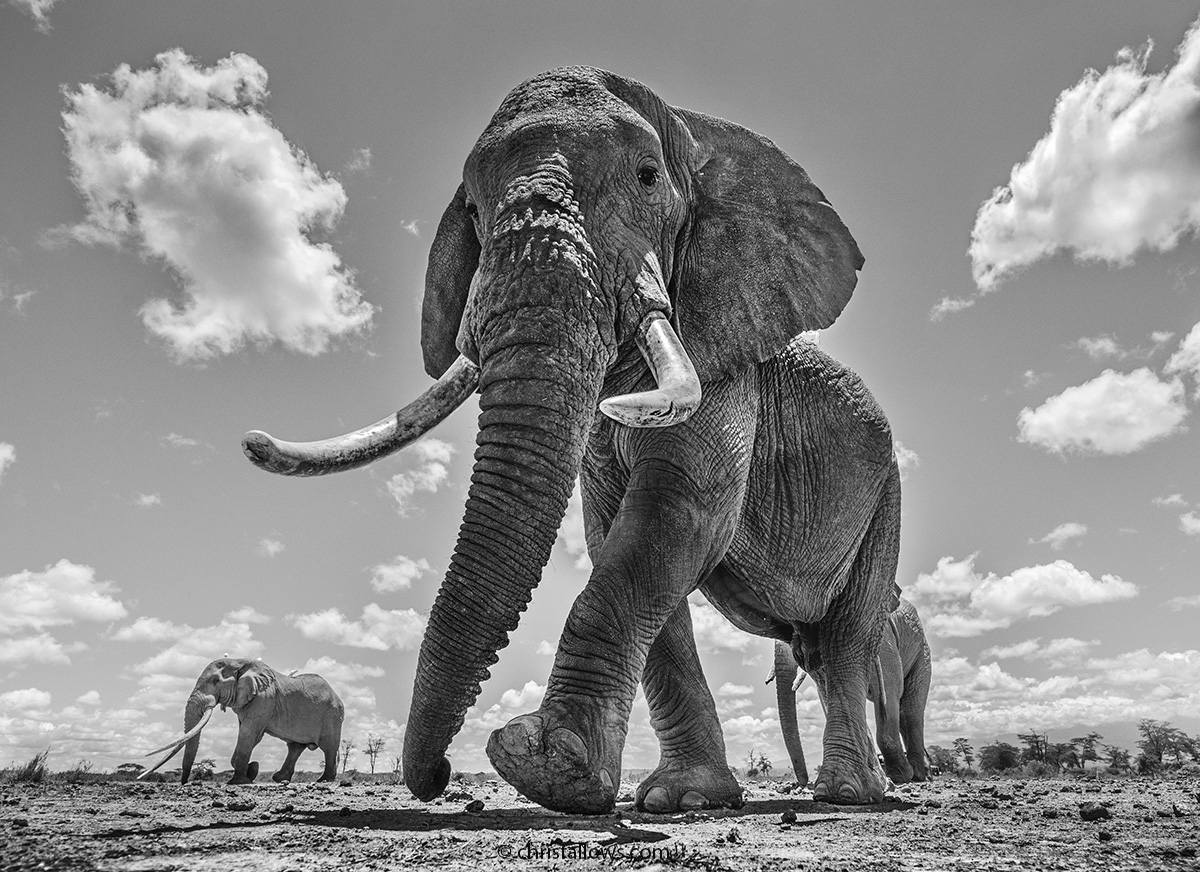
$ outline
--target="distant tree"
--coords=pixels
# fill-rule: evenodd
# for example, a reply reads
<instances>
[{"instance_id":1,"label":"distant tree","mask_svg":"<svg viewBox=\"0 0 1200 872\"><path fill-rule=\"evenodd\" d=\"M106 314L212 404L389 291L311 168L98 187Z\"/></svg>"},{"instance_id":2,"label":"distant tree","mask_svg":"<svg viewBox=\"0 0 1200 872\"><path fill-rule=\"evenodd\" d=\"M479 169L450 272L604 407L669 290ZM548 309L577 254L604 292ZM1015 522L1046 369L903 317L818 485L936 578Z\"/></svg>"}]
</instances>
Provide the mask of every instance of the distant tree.
<instances>
[{"instance_id":1,"label":"distant tree","mask_svg":"<svg viewBox=\"0 0 1200 872\"><path fill-rule=\"evenodd\" d=\"M399 783L402 779L402 760L401 756L394 756L392 763L392 779L394 783Z\"/></svg>"},{"instance_id":2,"label":"distant tree","mask_svg":"<svg viewBox=\"0 0 1200 872\"><path fill-rule=\"evenodd\" d=\"M1137 743L1141 752L1137 760L1139 771L1154 772L1166 765L1177 766L1184 762L1185 758L1196 759L1198 751L1196 742L1180 729L1173 727L1167 722L1150 719L1142 719L1138 728L1143 738Z\"/></svg>"},{"instance_id":3,"label":"distant tree","mask_svg":"<svg viewBox=\"0 0 1200 872\"><path fill-rule=\"evenodd\" d=\"M943 773L954 773L958 771L957 758L955 752L951 750L938 745L932 745L927 749L927 753L934 767Z\"/></svg>"},{"instance_id":4,"label":"distant tree","mask_svg":"<svg viewBox=\"0 0 1200 872\"><path fill-rule=\"evenodd\" d=\"M1020 751L1021 760L1032 762L1046 762L1046 753L1048 746L1047 734L1030 731L1026 734L1018 734L1018 738L1026 747Z\"/></svg>"},{"instance_id":5,"label":"distant tree","mask_svg":"<svg viewBox=\"0 0 1200 872\"><path fill-rule=\"evenodd\" d=\"M969 741L965 738L956 738L953 744L955 756L960 756L964 759L967 770L971 770L974 759L974 750Z\"/></svg>"},{"instance_id":6,"label":"distant tree","mask_svg":"<svg viewBox=\"0 0 1200 872\"><path fill-rule=\"evenodd\" d=\"M145 766L138 763L122 763L116 767L115 772L123 778L135 779L139 774L145 770Z\"/></svg>"},{"instance_id":7,"label":"distant tree","mask_svg":"<svg viewBox=\"0 0 1200 872\"><path fill-rule=\"evenodd\" d=\"M1094 732L1090 732L1084 737L1077 737L1070 740L1071 744L1078 748L1078 756L1080 763L1080 768L1084 768L1088 762L1098 762L1100 758L1096 750L1098 740L1102 738L1101 734Z\"/></svg>"},{"instance_id":8,"label":"distant tree","mask_svg":"<svg viewBox=\"0 0 1200 872\"><path fill-rule=\"evenodd\" d=\"M1044 762L1060 769L1082 768L1077 749L1073 743L1049 743L1044 753Z\"/></svg>"},{"instance_id":9,"label":"distant tree","mask_svg":"<svg viewBox=\"0 0 1200 872\"><path fill-rule=\"evenodd\" d=\"M356 747L354 741L350 738L342 739L341 746L341 752L342 774L344 776L347 770L349 758L352 752Z\"/></svg>"},{"instance_id":10,"label":"distant tree","mask_svg":"<svg viewBox=\"0 0 1200 872\"><path fill-rule=\"evenodd\" d=\"M206 758L197 763L193 771L195 776L199 780L208 780L214 777L216 769L216 760L213 758Z\"/></svg>"},{"instance_id":11,"label":"distant tree","mask_svg":"<svg viewBox=\"0 0 1200 872\"><path fill-rule=\"evenodd\" d=\"M1017 767L1021 758L1021 749L1005 742L998 741L983 747L980 751L980 769L985 772L1003 772Z\"/></svg>"},{"instance_id":12,"label":"distant tree","mask_svg":"<svg viewBox=\"0 0 1200 872\"><path fill-rule=\"evenodd\" d=\"M1130 763L1131 753L1127 750L1111 745L1103 745L1104 758L1107 762L1110 769L1114 771L1124 771L1130 769Z\"/></svg>"},{"instance_id":13,"label":"distant tree","mask_svg":"<svg viewBox=\"0 0 1200 872\"><path fill-rule=\"evenodd\" d=\"M762 754L756 750L751 750L747 759L747 778L753 778L759 775L767 776L773 767L771 761Z\"/></svg>"},{"instance_id":14,"label":"distant tree","mask_svg":"<svg viewBox=\"0 0 1200 872\"><path fill-rule=\"evenodd\" d=\"M369 733L368 736L365 750L370 762L370 769L372 776L375 772L376 764L376 760L386 743L385 739Z\"/></svg>"}]
</instances>

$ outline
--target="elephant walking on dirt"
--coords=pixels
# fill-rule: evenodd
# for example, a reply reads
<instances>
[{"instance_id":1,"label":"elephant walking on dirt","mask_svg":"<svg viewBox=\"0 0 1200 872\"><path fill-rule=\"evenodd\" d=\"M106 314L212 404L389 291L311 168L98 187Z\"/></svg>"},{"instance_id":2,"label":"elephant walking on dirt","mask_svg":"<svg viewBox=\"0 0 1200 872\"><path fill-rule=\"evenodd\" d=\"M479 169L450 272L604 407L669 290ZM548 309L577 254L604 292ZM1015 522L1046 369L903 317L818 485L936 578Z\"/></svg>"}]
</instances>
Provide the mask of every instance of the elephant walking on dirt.
<instances>
[{"instance_id":1,"label":"elephant walking on dirt","mask_svg":"<svg viewBox=\"0 0 1200 872\"><path fill-rule=\"evenodd\" d=\"M187 784L199 745L200 735L216 706L231 708L239 717L239 732L237 744L231 760L233 771L229 784L251 783L256 779L259 767L251 758L252 751L266 734L287 742L287 755L283 765L273 776L275 782L289 781L293 777L295 763L303 751L320 749L324 755L324 771L319 781L333 781L336 776L336 764L344 713L343 702L322 676L314 674L281 675L262 661L224 658L212 661L198 677L185 709L185 734L149 754L169 751L159 762L138 776L143 778L159 768L183 748L182 783Z\"/></svg>"},{"instance_id":2,"label":"elephant walking on dirt","mask_svg":"<svg viewBox=\"0 0 1200 872\"><path fill-rule=\"evenodd\" d=\"M742 630L788 642L807 670L823 669L829 688L824 760L815 795L838 803L881 801L884 785L864 715L868 680L891 598L899 546L900 486L888 422L855 374L797 334L831 324L852 294L864 258L839 216L805 171L768 140L736 124L668 105L642 84L599 69L573 66L536 76L509 93L472 150L431 247L422 317L425 369L440 380L412 405L366 429L318 443L284 443L258 431L247 434L243 450L259 466L283 474L314 475L360 466L421 436L478 388L481 394L475 463L460 534L421 646L403 752L405 783L422 800L438 796L451 776L445 753L542 576L576 476L580 476L592 575L570 610L541 707L493 732L486 750L497 771L526 796L554 810L601 814L614 806L629 715L639 680L643 684L661 749L660 763L638 788L637 807L656 812L741 804L741 789L729 772L719 720L698 659L686 597L696 589Z\"/></svg>"},{"instance_id":3,"label":"elephant walking on dirt","mask_svg":"<svg viewBox=\"0 0 1200 872\"><path fill-rule=\"evenodd\" d=\"M911 602L901 596L898 608L890 614L879 647L877 668L871 677L867 697L874 706L877 744L883 759L885 772L895 784L927 781L929 776L924 741L924 714L932 676L930 648L917 610ZM785 744L797 779L802 786L808 783L808 774L800 738L796 713L796 692L803 680L789 646L775 642L775 667L769 679L776 682L777 705ZM819 676L813 675L823 701L826 694Z\"/></svg>"}]
</instances>

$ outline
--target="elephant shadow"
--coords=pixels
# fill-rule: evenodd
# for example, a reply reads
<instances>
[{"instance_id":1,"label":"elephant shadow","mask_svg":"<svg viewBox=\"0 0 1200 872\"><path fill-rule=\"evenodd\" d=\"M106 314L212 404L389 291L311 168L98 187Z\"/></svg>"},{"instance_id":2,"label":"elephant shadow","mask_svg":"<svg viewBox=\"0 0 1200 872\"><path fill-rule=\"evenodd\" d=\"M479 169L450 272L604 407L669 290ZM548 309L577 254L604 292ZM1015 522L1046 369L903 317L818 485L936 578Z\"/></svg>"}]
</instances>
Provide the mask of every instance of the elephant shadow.
<instances>
[{"instance_id":1,"label":"elephant shadow","mask_svg":"<svg viewBox=\"0 0 1200 872\"><path fill-rule=\"evenodd\" d=\"M769 816L777 820L786 811L793 811L799 818L790 826L799 827L846 820L858 815L907 811L917 808L917 803L889 798L879 803L860 805L836 805L812 800L790 799L751 800L738 809L710 809L698 812L661 815L637 811L632 803L618 805L615 812L605 815L586 815L553 812L539 807L483 810L479 812L442 812L425 809L383 809L296 811L290 816L293 823L321 827L415 832L430 831L584 831L590 833L610 833L613 838L600 843L653 842L668 839L671 835L654 827L727 819L733 822L750 816Z\"/></svg>"}]
</instances>

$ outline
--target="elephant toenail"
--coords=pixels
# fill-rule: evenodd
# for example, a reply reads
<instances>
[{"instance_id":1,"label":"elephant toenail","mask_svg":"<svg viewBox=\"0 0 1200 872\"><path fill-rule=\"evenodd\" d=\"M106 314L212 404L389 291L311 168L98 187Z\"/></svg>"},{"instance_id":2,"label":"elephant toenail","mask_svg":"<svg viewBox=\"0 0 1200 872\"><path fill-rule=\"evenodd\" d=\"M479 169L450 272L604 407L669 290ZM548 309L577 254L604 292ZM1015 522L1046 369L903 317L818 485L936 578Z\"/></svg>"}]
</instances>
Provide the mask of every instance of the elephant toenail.
<instances>
[{"instance_id":1,"label":"elephant toenail","mask_svg":"<svg viewBox=\"0 0 1200 872\"><path fill-rule=\"evenodd\" d=\"M688 790L681 798L679 805L680 809L684 811L698 810L705 808L708 804L708 800L706 796L694 790Z\"/></svg>"},{"instance_id":2,"label":"elephant toenail","mask_svg":"<svg viewBox=\"0 0 1200 872\"><path fill-rule=\"evenodd\" d=\"M586 766L588 759L588 754L586 746L580 737L571 730L564 728L558 728L551 733L548 744L552 749L551 754L564 759L573 766Z\"/></svg>"},{"instance_id":3,"label":"elephant toenail","mask_svg":"<svg viewBox=\"0 0 1200 872\"><path fill-rule=\"evenodd\" d=\"M540 733L540 721L532 716L523 716L514 719L498 731L498 737L501 745L508 754L515 755L524 755L532 753L536 750L538 737Z\"/></svg>"},{"instance_id":4,"label":"elephant toenail","mask_svg":"<svg viewBox=\"0 0 1200 872\"><path fill-rule=\"evenodd\" d=\"M859 793L856 788L852 785L847 784L838 789L838 796L842 801L854 803L859 800Z\"/></svg>"},{"instance_id":5,"label":"elephant toenail","mask_svg":"<svg viewBox=\"0 0 1200 872\"><path fill-rule=\"evenodd\" d=\"M612 791L613 787L613 780L609 773L606 769L601 769L599 776L602 785L606 791Z\"/></svg>"},{"instance_id":6,"label":"elephant toenail","mask_svg":"<svg viewBox=\"0 0 1200 872\"><path fill-rule=\"evenodd\" d=\"M646 811L653 813L666 813L674 810L671 806L668 791L662 787L654 787L647 791L642 802L642 808Z\"/></svg>"}]
</instances>

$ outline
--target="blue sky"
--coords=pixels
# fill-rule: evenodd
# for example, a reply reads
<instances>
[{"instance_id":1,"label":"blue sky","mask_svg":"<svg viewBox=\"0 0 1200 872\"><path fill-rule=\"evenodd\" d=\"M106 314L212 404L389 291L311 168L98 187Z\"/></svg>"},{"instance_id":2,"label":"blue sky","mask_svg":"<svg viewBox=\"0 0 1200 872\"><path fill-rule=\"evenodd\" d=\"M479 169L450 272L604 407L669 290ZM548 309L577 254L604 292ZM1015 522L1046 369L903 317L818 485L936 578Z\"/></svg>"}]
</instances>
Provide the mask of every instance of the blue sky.
<instances>
[{"instance_id":1,"label":"blue sky","mask_svg":"<svg viewBox=\"0 0 1200 872\"><path fill-rule=\"evenodd\" d=\"M900 584L922 612L936 657L927 741L1008 739L1032 727L1061 740L1098 728L1107 741L1131 748L1142 716L1200 731L1200 578L1200 438L1194 416L1200 401L1200 4L1171 2L705 3L112 2L10 0L0 5L0 709L0 765L50 747L56 768L84 758L108 769L166 741L179 727L186 693L205 662L228 653L323 673L347 701L347 736L383 735L387 761L399 752L420 636L457 533L473 449L475 410L465 406L417 446L365 470L320 480L285 480L253 470L239 450L241 433L257 427L291 439L320 438L380 419L427 387L418 345L420 297L428 246L472 143L506 92L530 75L565 64L589 63L644 81L672 104L728 118L771 138L809 171L854 233L867 259L853 300L820 344L862 374L891 420L905 474ZM566 610L588 578L576 505L528 611L450 752L457 768L483 769L487 732L539 702ZM771 644L737 632L695 596L693 620L734 763L754 748L786 761L767 677ZM657 748L639 697L624 760L627 767L653 767ZM212 718L201 754L227 760L237 721L230 713ZM801 721L810 755L819 758L820 708L810 687L801 694ZM258 757L272 768L284 749L269 739Z\"/></svg>"}]
</instances>

